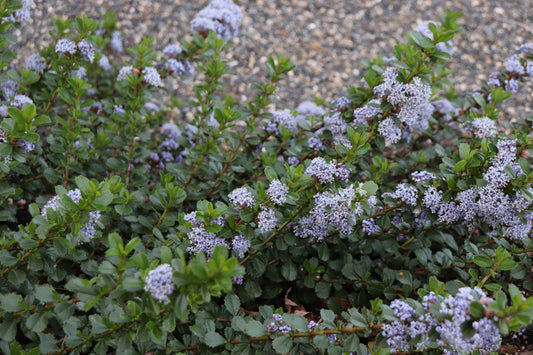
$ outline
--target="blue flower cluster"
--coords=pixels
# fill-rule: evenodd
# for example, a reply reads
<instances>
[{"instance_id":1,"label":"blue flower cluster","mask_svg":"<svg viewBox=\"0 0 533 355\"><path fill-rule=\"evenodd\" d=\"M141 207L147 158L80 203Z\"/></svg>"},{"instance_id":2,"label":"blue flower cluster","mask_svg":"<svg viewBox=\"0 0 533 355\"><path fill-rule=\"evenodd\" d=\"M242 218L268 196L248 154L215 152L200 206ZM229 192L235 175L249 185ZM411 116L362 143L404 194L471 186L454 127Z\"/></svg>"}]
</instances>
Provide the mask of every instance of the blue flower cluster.
<instances>
[{"instance_id":1,"label":"blue flower cluster","mask_svg":"<svg viewBox=\"0 0 533 355\"><path fill-rule=\"evenodd\" d=\"M257 223L259 230L263 232L267 232L273 230L276 226L277 222L277 218L275 214L275 210L271 208L269 208L263 207L263 210L258 214L257 219L258 219Z\"/></svg>"},{"instance_id":2,"label":"blue flower cluster","mask_svg":"<svg viewBox=\"0 0 533 355\"><path fill-rule=\"evenodd\" d=\"M255 203L255 199L252 194L248 191L246 187L242 187L233 190L228 196L230 202L235 209L239 210L248 208L252 207Z\"/></svg>"},{"instance_id":3,"label":"blue flower cluster","mask_svg":"<svg viewBox=\"0 0 533 355\"><path fill-rule=\"evenodd\" d=\"M89 219L85 225L80 228L81 235L86 241L94 238L96 234L96 228L97 224L100 219L101 215L100 211L89 211ZM41 215L47 218L47 213L48 209L55 211L61 210L63 207L59 203L59 196L55 196L46 203L41 210ZM77 189L67 191L66 195L77 205L82 198L81 191ZM79 239L78 242L80 243L84 241Z\"/></svg>"},{"instance_id":4,"label":"blue flower cluster","mask_svg":"<svg viewBox=\"0 0 533 355\"><path fill-rule=\"evenodd\" d=\"M30 8L33 6L34 2L33 0L20 0L23 6L19 9L14 11L7 19L7 21L15 22L19 22L23 24L26 24L29 20L31 15L30 14Z\"/></svg>"},{"instance_id":5,"label":"blue flower cluster","mask_svg":"<svg viewBox=\"0 0 533 355\"><path fill-rule=\"evenodd\" d=\"M168 264L163 264L158 266L154 269L149 272L145 279L145 285L144 289L151 294L151 296L157 300L166 304L170 302L169 296L174 292L175 286L172 280L172 275L173 271L171 266Z\"/></svg>"},{"instance_id":6,"label":"blue flower cluster","mask_svg":"<svg viewBox=\"0 0 533 355\"><path fill-rule=\"evenodd\" d=\"M497 133L495 122L487 117L479 117L476 118L466 126L467 130L472 131L475 137L480 138L487 138L494 137Z\"/></svg>"},{"instance_id":7,"label":"blue flower cluster","mask_svg":"<svg viewBox=\"0 0 533 355\"><path fill-rule=\"evenodd\" d=\"M288 186L284 184L277 179L276 179L272 181L271 182L268 189L267 188L267 193L270 198L270 199L274 204L279 205L285 203L286 199L286 195L288 191Z\"/></svg>"},{"instance_id":8,"label":"blue flower cluster","mask_svg":"<svg viewBox=\"0 0 533 355\"><path fill-rule=\"evenodd\" d=\"M432 21L425 21L418 25L415 30L421 33L423 36L433 40L433 34L429 27L429 23L436 25L436 23ZM454 53L453 44L451 40L450 41L442 42L436 44L435 48L439 51L445 52L451 55Z\"/></svg>"},{"instance_id":9,"label":"blue flower cluster","mask_svg":"<svg viewBox=\"0 0 533 355\"><path fill-rule=\"evenodd\" d=\"M478 288L462 287L455 296L442 297L431 292L423 298L422 304L424 313L417 316L415 309L403 300L395 300L389 305L399 319L383 327L382 334L386 339L393 353L405 351L409 351L410 347L409 341L417 339L417 343L413 347L418 351L422 351L430 347L438 346L444 349L445 354L469 354L477 350L482 354L488 354L492 351L496 351L501 343L501 337L493 319L485 317L473 320L469 310L470 302L479 301L485 306L494 300L490 299ZM465 322L471 322L475 333L470 337L463 335L462 328ZM438 311L447 317L436 317L431 314L430 309L434 309L433 304L437 304ZM429 338L432 331L438 332L438 338L434 341Z\"/></svg>"},{"instance_id":10,"label":"blue flower cluster","mask_svg":"<svg viewBox=\"0 0 533 355\"><path fill-rule=\"evenodd\" d=\"M192 225L192 229L187 235L190 245L187 249L187 251L195 254L201 252L205 253L207 256L211 256L216 245L221 245L229 249L229 245L224 238L217 236L217 234L207 231L204 223L196 219L196 211L194 211L184 216L185 221L186 221ZM225 223L225 219L213 220L212 223L222 225Z\"/></svg>"},{"instance_id":11,"label":"blue flower cluster","mask_svg":"<svg viewBox=\"0 0 533 355\"><path fill-rule=\"evenodd\" d=\"M229 39L237 35L239 26L242 19L242 14L240 8L234 4L232 0L213 0L208 6L201 10L191 22L191 30L202 35L202 36L207 37L208 32L211 31L222 37Z\"/></svg>"},{"instance_id":12,"label":"blue flower cluster","mask_svg":"<svg viewBox=\"0 0 533 355\"><path fill-rule=\"evenodd\" d=\"M314 206L307 217L301 218L298 225L294 226L294 231L295 235L301 238L312 238L318 241L323 240L331 231L336 231L342 234L347 234L352 233L357 220L363 213L363 207L362 202L366 193L360 186L356 187L351 185L348 187L334 192L326 191L328 192L319 193L314 196ZM370 195L366 200L368 204L372 204L372 200Z\"/></svg>"},{"instance_id":13,"label":"blue flower cluster","mask_svg":"<svg viewBox=\"0 0 533 355\"><path fill-rule=\"evenodd\" d=\"M271 333L275 332L279 330L282 334L287 334L293 329L286 324L285 324L280 314L275 313L274 315L273 313L273 322L269 323L267 326L268 331Z\"/></svg>"},{"instance_id":14,"label":"blue flower cluster","mask_svg":"<svg viewBox=\"0 0 533 355\"><path fill-rule=\"evenodd\" d=\"M483 176L488 184L483 187L475 187L459 192L453 201L442 201L442 193L434 187L429 187L424 194L423 205L433 213L437 213L441 222L450 224L462 220L468 227L472 228L480 222L486 223L494 229L501 227L506 227L504 234L512 239L522 239L529 235L533 221L531 213L526 213L526 223L522 222L521 214L532 202L519 192L514 195L509 195L504 190L512 179L505 171L506 166L510 167L516 176L524 174L516 159L516 140L503 139L497 142L498 153L491 161L492 165L487 169Z\"/></svg>"},{"instance_id":15,"label":"blue flower cluster","mask_svg":"<svg viewBox=\"0 0 533 355\"><path fill-rule=\"evenodd\" d=\"M250 240L241 234L230 239L229 242L224 238L217 235L216 233L208 232L204 223L196 218L197 210L184 215L184 220L190 224L191 230L187 235L190 245L187 249L187 251L195 254L201 252L205 253L209 257L211 256L214 250L215 246L220 245L235 251L240 258L243 258L250 247ZM224 226L227 218L221 216L211 221L212 224Z\"/></svg>"},{"instance_id":16,"label":"blue flower cluster","mask_svg":"<svg viewBox=\"0 0 533 355\"><path fill-rule=\"evenodd\" d=\"M431 87L423 83L417 76L409 83L402 83L397 80L398 69L392 67L387 69L384 75L385 79L383 84L379 85L374 88L374 93L378 95L381 99L385 99L394 106L397 111L399 111L396 115L397 119L404 124L404 128L407 134L420 133L428 128L428 119L434 111L433 107L429 101L431 96Z\"/></svg>"},{"instance_id":17,"label":"blue flower cluster","mask_svg":"<svg viewBox=\"0 0 533 355\"><path fill-rule=\"evenodd\" d=\"M311 161L310 165L306 168L305 173L309 175L323 184L334 181L337 170L334 164L330 162L330 163L326 162L323 157L316 157Z\"/></svg>"}]
</instances>

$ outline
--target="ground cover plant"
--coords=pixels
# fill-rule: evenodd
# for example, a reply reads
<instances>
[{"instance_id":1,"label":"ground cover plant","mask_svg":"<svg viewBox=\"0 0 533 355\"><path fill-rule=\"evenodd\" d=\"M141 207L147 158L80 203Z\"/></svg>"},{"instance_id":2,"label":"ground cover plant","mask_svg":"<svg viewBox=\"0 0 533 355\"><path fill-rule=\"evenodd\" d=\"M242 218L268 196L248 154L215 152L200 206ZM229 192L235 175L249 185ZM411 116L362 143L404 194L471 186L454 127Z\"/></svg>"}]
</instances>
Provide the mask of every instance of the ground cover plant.
<instances>
[{"instance_id":1,"label":"ground cover plant","mask_svg":"<svg viewBox=\"0 0 533 355\"><path fill-rule=\"evenodd\" d=\"M450 82L454 36L463 30L457 22L460 14L449 11L437 21L423 23L398 44L390 57L367 60L363 79L346 88L346 95L330 103L319 99L278 111L269 109L270 99L295 65L279 55L266 61L264 82L251 84L252 100L243 103L227 94L225 54L232 50L226 40L238 34L242 11L230 0L212 0L191 22L191 32L179 43L159 49L148 36L133 48L124 49L112 13L100 21L81 17L54 21L53 44L24 59L24 66L12 66L13 27L26 25L33 1L4 1L0 1L1 62L0 198L0 351L7 354L115 353L356 354L412 353L485 354L497 352L504 337L528 331L533 313L531 258L532 191L531 184L532 117L518 117L510 122L500 122L498 106L533 78L533 43L524 43L482 87L467 95L457 93ZM196 81L190 99L181 102L164 85L169 77ZM189 106L194 114L192 122L174 114L174 107ZM114 63L114 53L128 50L130 62ZM159 100L166 91L172 100Z\"/></svg>"}]
</instances>

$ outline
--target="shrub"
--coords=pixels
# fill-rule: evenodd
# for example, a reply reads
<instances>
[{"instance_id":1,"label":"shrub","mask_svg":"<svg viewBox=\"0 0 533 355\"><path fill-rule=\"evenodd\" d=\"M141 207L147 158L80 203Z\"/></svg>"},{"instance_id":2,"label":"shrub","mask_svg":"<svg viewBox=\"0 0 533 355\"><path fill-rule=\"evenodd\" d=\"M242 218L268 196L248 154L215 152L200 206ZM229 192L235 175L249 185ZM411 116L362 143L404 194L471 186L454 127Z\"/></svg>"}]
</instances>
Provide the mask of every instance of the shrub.
<instances>
[{"instance_id":1,"label":"shrub","mask_svg":"<svg viewBox=\"0 0 533 355\"><path fill-rule=\"evenodd\" d=\"M408 34L408 42L397 44L391 57L368 60L364 80L331 103L305 101L294 110L269 111L270 98L294 64L281 56L267 59L265 83L252 84L253 98L243 103L227 94L225 82L227 39L237 34L242 11L229 0L214 0L191 21L192 35L156 53L149 36L129 51L132 61L113 65L113 53L124 49L111 14L102 23L84 17L73 20L54 20L53 44L28 57L23 68L13 68L9 44L16 42L9 29L27 22L32 1L0 1L2 94L0 144L2 247L0 258L0 348L3 353L257 353L373 353L413 351L486 354L496 351L508 332L519 332L531 323L533 299L523 297L533 289L531 274L531 197L531 117L499 125L497 106L533 75L533 44L522 45L499 73L492 74L483 88L469 95L459 95L450 84L447 63L453 53L452 38L463 30L456 21L460 14L448 11L439 24L428 22ZM196 77L191 101L160 101L168 77ZM192 122L171 114L177 105L188 105L194 114Z\"/></svg>"}]
</instances>

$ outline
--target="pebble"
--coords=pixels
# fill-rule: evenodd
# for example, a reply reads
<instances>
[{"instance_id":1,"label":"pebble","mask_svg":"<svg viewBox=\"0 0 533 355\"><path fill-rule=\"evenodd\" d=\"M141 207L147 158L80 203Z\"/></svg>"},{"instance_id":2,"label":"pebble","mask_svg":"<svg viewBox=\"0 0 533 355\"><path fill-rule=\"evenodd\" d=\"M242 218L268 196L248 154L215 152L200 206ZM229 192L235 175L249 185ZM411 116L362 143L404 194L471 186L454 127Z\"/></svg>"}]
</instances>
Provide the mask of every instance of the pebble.
<instances>
[{"instance_id":1,"label":"pebble","mask_svg":"<svg viewBox=\"0 0 533 355\"><path fill-rule=\"evenodd\" d=\"M515 49L525 41L533 41L533 12L530 0L474 0L470 1L450 0L409 0L394 2L378 0L341 0L337 1L323 0L239 0L244 17L239 30L239 36L230 41L234 46L229 64L235 75L228 76L229 85L238 97L252 97L251 84L268 80L264 64L267 56L277 57L278 52L290 58L297 66L295 73L281 83L272 100L276 107L294 109L300 102L318 97L328 101L344 94L350 85L357 85L365 72L362 60L391 55L396 41L406 41L404 34L410 32L423 20L437 20L448 9L464 13L459 21L467 31L458 35L454 41L455 53L450 63L455 73L450 77L460 91L467 93L484 83L491 72L505 66L505 59L514 53ZM178 0L158 2L148 1L104 0L35 0L31 22L15 32L19 39L18 50L21 62L35 50L52 42L48 32L53 29L51 19L58 16L69 18L83 14L95 19L102 19L105 12L116 11L118 19L118 26L123 35L125 48L141 42L142 36L153 35L155 39L155 49L161 51L167 44L177 43L189 33L191 20L197 12L208 4L207 0L198 1ZM531 113L533 109L533 81L521 83L520 91L502 106L504 119L517 114ZM125 53L117 59L122 62L133 59ZM178 97L185 94L184 85L178 85Z\"/></svg>"}]
</instances>

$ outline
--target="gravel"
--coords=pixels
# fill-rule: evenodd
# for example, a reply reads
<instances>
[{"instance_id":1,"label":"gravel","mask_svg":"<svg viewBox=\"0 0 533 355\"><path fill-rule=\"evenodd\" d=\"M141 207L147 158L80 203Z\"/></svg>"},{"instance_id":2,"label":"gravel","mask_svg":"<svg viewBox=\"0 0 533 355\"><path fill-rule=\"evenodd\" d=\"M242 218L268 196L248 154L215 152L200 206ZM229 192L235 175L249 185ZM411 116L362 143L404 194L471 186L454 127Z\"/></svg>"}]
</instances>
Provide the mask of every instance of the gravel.
<instances>
[{"instance_id":1,"label":"gravel","mask_svg":"<svg viewBox=\"0 0 533 355\"><path fill-rule=\"evenodd\" d=\"M454 42L455 52L450 66L454 71L452 78L459 92L469 92L483 83L491 72L504 66L505 60L523 43L533 41L533 8L530 0L456 0L452 1L432 0L407 0L397 1L375 0L313 0L242 0L238 3L244 14L238 37L231 40L234 47L227 56L228 65L236 73L229 76L229 91L243 101L253 94L250 85L266 79L266 71L263 64L268 56L281 54L291 59L298 66L281 85L271 109L295 108L300 102L318 97L329 101L343 94L349 85L357 85L364 74L362 59L391 55L395 41L405 41L405 35L423 21L436 20L448 9L464 13L459 21L466 29ZM36 0L30 23L18 30L20 60L52 41L47 31L53 29L51 18L58 16L71 18L81 15L100 20L106 11L116 11L119 19L118 26L123 35L125 47L136 45L145 34L154 36L156 49L160 51L168 44L178 42L189 33L190 21L199 10L207 5L208 1L191 1L179 0L154 2L150 1L92 0L81 1L65 0ZM503 111L503 119L516 119L533 110L532 80L522 84L519 93L507 102ZM191 82L174 83L178 93L185 90L184 85L190 88ZM124 55L120 60L132 59Z\"/></svg>"}]
</instances>

